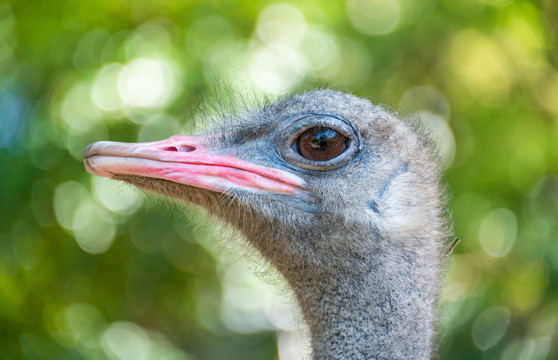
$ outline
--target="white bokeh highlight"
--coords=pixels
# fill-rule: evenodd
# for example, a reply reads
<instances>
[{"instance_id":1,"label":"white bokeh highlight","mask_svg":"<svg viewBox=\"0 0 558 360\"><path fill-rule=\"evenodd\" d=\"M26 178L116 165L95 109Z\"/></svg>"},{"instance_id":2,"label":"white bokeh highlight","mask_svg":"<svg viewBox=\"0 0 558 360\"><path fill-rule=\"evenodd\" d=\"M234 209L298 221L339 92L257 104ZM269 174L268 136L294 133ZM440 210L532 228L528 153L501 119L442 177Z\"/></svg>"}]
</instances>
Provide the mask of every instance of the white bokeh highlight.
<instances>
[{"instance_id":1,"label":"white bokeh highlight","mask_svg":"<svg viewBox=\"0 0 558 360\"><path fill-rule=\"evenodd\" d=\"M347 14L350 21L354 28L368 35L384 35L394 31L399 23L401 15L401 6L397 0L348 0L346 4Z\"/></svg>"},{"instance_id":2,"label":"white bokeh highlight","mask_svg":"<svg viewBox=\"0 0 558 360\"><path fill-rule=\"evenodd\" d=\"M134 107L148 108L153 107L161 107L167 104L171 99L176 89L176 75L172 66L168 61L160 59L142 58L138 58L133 60L124 66L118 77L118 93L126 105Z\"/></svg>"},{"instance_id":3,"label":"white bokeh highlight","mask_svg":"<svg viewBox=\"0 0 558 360\"><path fill-rule=\"evenodd\" d=\"M483 250L490 255L494 257L502 257L508 254L515 242L517 233L517 220L515 214L509 210L504 208L501 208L493 211L486 215L480 224L478 237Z\"/></svg>"}]
</instances>

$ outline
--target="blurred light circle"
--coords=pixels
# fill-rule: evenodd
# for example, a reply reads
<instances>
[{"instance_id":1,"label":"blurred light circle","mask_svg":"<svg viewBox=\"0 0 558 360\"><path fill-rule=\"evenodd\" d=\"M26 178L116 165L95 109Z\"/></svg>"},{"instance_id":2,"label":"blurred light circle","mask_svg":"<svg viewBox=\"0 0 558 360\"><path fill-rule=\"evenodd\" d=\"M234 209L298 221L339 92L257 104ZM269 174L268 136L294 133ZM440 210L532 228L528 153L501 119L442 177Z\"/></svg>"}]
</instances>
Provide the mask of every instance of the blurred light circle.
<instances>
[{"instance_id":1,"label":"blurred light circle","mask_svg":"<svg viewBox=\"0 0 558 360\"><path fill-rule=\"evenodd\" d=\"M504 208L501 208L493 211L486 215L482 221L479 228L479 240L482 247L488 254L494 257L501 257L507 255L513 246L516 238L517 230L517 222L515 214L509 210Z\"/></svg>"},{"instance_id":2,"label":"blurred light circle","mask_svg":"<svg viewBox=\"0 0 558 360\"><path fill-rule=\"evenodd\" d=\"M107 356L121 360L143 360L151 358L151 341L141 327L129 322L117 322L110 325L105 331L102 336L101 342L103 349Z\"/></svg>"},{"instance_id":3,"label":"blurred light circle","mask_svg":"<svg viewBox=\"0 0 558 360\"><path fill-rule=\"evenodd\" d=\"M477 298L465 298L460 300L448 302L445 305L444 315L443 319L443 323L444 329L451 329L456 328L462 325L467 321L474 315L476 308L477 302Z\"/></svg>"},{"instance_id":4,"label":"blurred light circle","mask_svg":"<svg viewBox=\"0 0 558 360\"><path fill-rule=\"evenodd\" d=\"M222 314L224 322L227 326L235 331L246 333L260 331L273 328L266 316L264 309L266 305L272 298L271 289L247 269L246 263L237 262L227 268L223 278L223 291Z\"/></svg>"},{"instance_id":5,"label":"blurred light circle","mask_svg":"<svg viewBox=\"0 0 558 360\"><path fill-rule=\"evenodd\" d=\"M133 214L139 208L140 204L138 197L138 193L129 185L107 178L94 176L92 179L92 188L94 197L106 208L111 211L126 215Z\"/></svg>"},{"instance_id":6,"label":"blurred light circle","mask_svg":"<svg viewBox=\"0 0 558 360\"><path fill-rule=\"evenodd\" d=\"M489 349L496 345L504 336L508 328L510 322L511 314L508 308L504 307L493 307L484 311L476 318L472 328L472 335L475 345L480 349L484 351Z\"/></svg>"},{"instance_id":7,"label":"blurred light circle","mask_svg":"<svg viewBox=\"0 0 558 360\"><path fill-rule=\"evenodd\" d=\"M401 97L398 106L403 112L410 113L420 111L425 111L439 115L445 119L449 119L450 115L450 104L446 97L436 89L430 86L415 86L406 90Z\"/></svg>"},{"instance_id":8,"label":"blurred light circle","mask_svg":"<svg viewBox=\"0 0 558 360\"><path fill-rule=\"evenodd\" d=\"M395 30L399 22L401 16L400 9L400 3L396 0L348 0L346 4L347 8L347 14L352 25L358 30L366 34L373 35L382 35L387 34Z\"/></svg>"},{"instance_id":9,"label":"blurred light circle","mask_svg":"<svg viewBox=\"0 0 558 360\"><path fill-rule=\"evenodd\" d=\"M75 303L60 311L56 317L56 325L57 331L55 336L64 342L79 344L88 349L95 349L99 344L99 338L106 324L101 313L94 307L90 305L81 303Z\"/></svg>"},{"instance_id":10,"label":"blurred light circle","mask_svg":"<svg viewBox=\"0 0 558 360\"><path fill-rule=\"evenodd\" d=\"M339 72L341 65L341 55L340 50L335 38L331 34L317 30L313 30L308 33L301 47L301 51L308 60L314 71L318 72L322 76L326 78L332 78Z\"/></svg>"},{"instance_id":11,"label":"blurred light circle","mask_svg":"<svg viewBox=\"0 0 558 360\"><path fill-rule=\"evenodd\" d=\"M75 181L68 181L57 186L54 193L54 211L57 221L64 229L71 230L73 226L74 213L82 201L89 198L89 193L83 185Z\"/></svg>"},{"instance_id":12,"label":"blurred light circle","mask_svg":"<svg viewBox=\"0 0 558 360\"><path fill-rule=\"evenodd\" d=\"M116 228L113 220L108 212L89 200L85 200L80 205L74 214L72 227L77 243L84 251L95 254L103 253L112 245L116 231Z\"/></svg>"},{"instance_id":13,"label":"blurred light circle","mask_svg":"<svg viewBox=\"0 0 558 360\"><path fill-rule=\"evenodd\" d=\"M73 57L73 65L81 71L86 71L98 67L101 61L101 54L103 48L111 38L111 34L107 29L101 28L94 28L82 36L74 50Z\"/></svg>"},{"instance_id":14,"label":"blurred light circle","mask_svg":"<svg viewBox=\"0 0 558 360\"><path fill-rule=\"evenodd\" d=\"M260 39L267 43L281 43L286 46L296 46L304 39L307 32L307 25L306 20L302 12L294 6L288 3L275 3L268 6L259 14L257 22L256 33Z\"/></svg>"},{"instance_id":15,"label":"blurred light circle","mask_svg":"<svg viewBox=\"0 0 558 360\"><path fill-rule=\"evenodd\" d=\"M533 337L529 336L529 337L514 341L508 344L502 353L500 360L535 360L549 359L548 355L552 346L552 336L543 336Z\"/></svg>"},{"instance_id":16,"label":"blurred light circle","mask_svg":"<svg viewBox=\"0 0 558 360\"><path fill-rule=\"evenodd\" d=\"M453 38L449 54L452 68L456 71L457 76L456 80L462 82L472 95L481 102L488 105L495 106L503 104L508 99L511 86L514 80L515 76L510 60L506 52L502 47L500 43L476 30L466 29L456 34Z\"/></svg>"},{"instance_id":17,"label":"blurred light circle","mask_svg":"<svg viewBox=\"0 0 558 360\"><path fill-rule=\"evenodd\" d=\"M455 155L455 141L453 133L447 121L440 116L432 113L423 111L410 116L412 118L416 116L421 125L425 129L425 133L436 146L441 157L444 168L448 167L453 162Z\"/></svg>"},{"instance_id":18,"label":"blurred light circle","mask_svg":"<svg viewBox=\"0 0 558 360\"><path fill-rule=\"evenodd\" d=\"M118 91L123 101L128 105L134 107L142 107L146 108L153 107L158 107L166 105L170 100L176 87L175 74L170 64L166 61L158 59L138 58L124 66L118 77Z\"/></svg>"},{"instance_id":19,"label":"blurred light circle","mask_svg":"<svg viewBox=\"0 0 558 360\"><path fill-rule=\"evenodd\" d=\"M88 82L78 82L67 92L61 105L60 112L62 118L67 125L73 130L80 133L86 133L92 129L98 123L102 121L100 112L91 99L91 84Z\"/></svg>"},{"instance_id":20,"label":"blurred light circle","mask_svg":"<svg viewBox=\"0 0 558 360\"><path fill-rule=\"evenodd\" d=\"M499 38L509 55L511 60L517 64L516 71L524 73L520 75L526 81L530 83L538 81L542 76L549 75L548 60L545 55L545 51L548 47L550 43L546 35L543 23L537 20L542 16L541 9L532 4L526 3L509 14L505 24L499 32L500 36Z\"/></svg>"},{"instance_id":21,"label":"blurred light circle","mask_svg":"<svg viewBox=\"0 0 558 360\"><path fill-rule=\"evenodd\" d=\"M298 52L286 47L278 45L269 45L257 50L253 55L249 65L250 76L255 86L264 91L273 94L280 94L291 90L304 76L308 67L307 60Z\"/></svg>"},{"instance_id":22,"label":"blurred light circle","mask_svg":"<svg viewBox=\"0 0 558 360\"><path fill-rule=\"evenodd\" d=\"M118 91L118 77L123 67L121 64L109 64L101 69L95 78L91 91L91 96L94 103L98 108L108 112L118 111L122 109L123 105L122 100Z\"/></svg>"},{"instance_id":23,"label":"blurred light circle","mask_svg":"<svg viewBox=\"0 0 558 360\"><path fill-rule=\"evenodd\" d=\"M175 24L171 21L161 17L156 17L144 23L138 28L130 34L126 40L125 50L128 59L143 57L150 54L170 54L173 50L173 36L177 35L178 30Z\"/></svg>"}]
</instances>

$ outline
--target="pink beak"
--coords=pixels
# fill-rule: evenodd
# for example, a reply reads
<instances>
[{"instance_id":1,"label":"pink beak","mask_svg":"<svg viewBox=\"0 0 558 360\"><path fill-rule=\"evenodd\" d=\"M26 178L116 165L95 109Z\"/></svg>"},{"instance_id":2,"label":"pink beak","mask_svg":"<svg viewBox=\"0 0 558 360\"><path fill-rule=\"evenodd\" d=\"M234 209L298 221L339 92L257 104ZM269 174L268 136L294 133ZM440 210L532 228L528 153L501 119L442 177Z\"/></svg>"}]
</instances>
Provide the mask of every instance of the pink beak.
<instances>
[{"instance_id":1,"label":"pink beak","mask_svg":"<svg viewBox=\"0 0 558 360\"><path fill-rule=\"evenodd\" d=\"M236 189L285 195L295 195L305 188L306 183L301 177L285 171L251 163L240 159L234 156L213 154L207 150L206 145L213 136L174 136L164 141L141 143L124 143L104 141L91 144L84 150L84 164L87 171L95 176L110 177L118 175L131 175L168 180L173 182L219 192Z\"/></svg>"}]
</instances>

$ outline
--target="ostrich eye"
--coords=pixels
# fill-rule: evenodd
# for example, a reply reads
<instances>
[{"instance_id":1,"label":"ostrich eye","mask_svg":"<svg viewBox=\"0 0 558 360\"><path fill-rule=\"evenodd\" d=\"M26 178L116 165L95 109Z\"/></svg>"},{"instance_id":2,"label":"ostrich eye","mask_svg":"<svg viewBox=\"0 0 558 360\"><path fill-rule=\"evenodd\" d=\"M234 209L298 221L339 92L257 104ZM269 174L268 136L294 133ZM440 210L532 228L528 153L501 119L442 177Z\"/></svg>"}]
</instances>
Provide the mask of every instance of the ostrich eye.
<instances>
[{"instance_id":1,"label":"ostrich eye","mask_svg":"<svg viewBox=\"0 0 558 360\"><path fill-rule=\"evenodd\" d=\"M313 127L302 133L296 140L296 146L300 155L309 160L314 161L326 161L336 158L344 152L348 146L350 140L346 137L338 132L332 129L324 127Z\"/></svg>"},{"instance_id":2,"label":"ostrich eye","mask_svg":"<svg viewBox=\"0 0 558 360\"><path fill-rule=\"evenodd\" d=\"M361 141L360 134L355 125L344 118L328 114L311 113L298 115L283 121L277 129L278 134L275 138L275 145L279 155L285 160L288 166L296 170L328 171L336 169L346 164L355 158L361 149Z\"/></svg>"}]
</instances>

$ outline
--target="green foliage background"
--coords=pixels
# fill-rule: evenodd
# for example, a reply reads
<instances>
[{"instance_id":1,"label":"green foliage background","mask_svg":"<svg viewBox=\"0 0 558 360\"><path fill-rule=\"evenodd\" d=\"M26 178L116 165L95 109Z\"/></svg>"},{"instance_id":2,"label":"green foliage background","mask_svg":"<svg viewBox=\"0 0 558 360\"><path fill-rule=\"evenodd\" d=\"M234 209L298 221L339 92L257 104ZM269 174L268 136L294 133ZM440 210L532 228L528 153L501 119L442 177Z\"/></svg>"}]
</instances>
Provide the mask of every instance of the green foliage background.
<instances>
[{"instance_id":1,"label":"green foliage background","mask_svg":"<svg viewBox=\"0 0 558 360\"><path fill-rule=\"evenodd\" d=\"M276 335L285 333L256 306L256 325L230 320L227 284L231 282L226 257L214 245L214 230L195 213L140 203L144 195L103 179L95 179L83 170L81 154L86 144L99 140L132 141L158 140L179 132L192 121L202 98L214 98L216 84L225 83L235 92L278 95L314 84L328 84L401 110L404 115L424 118L441 146L453 195L452 205L456 234L460 239L445 289L440 359L558 359L558 69L557 35L558 5L554 0L444 0L252 1L152 0L140 1L14 0L0 3L0 359L278 359ZM233 292L246 299L258 299L259 294Z\"/></svg>"}]
</instances>

